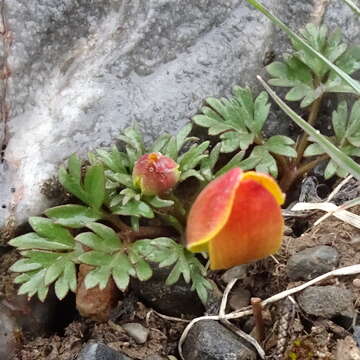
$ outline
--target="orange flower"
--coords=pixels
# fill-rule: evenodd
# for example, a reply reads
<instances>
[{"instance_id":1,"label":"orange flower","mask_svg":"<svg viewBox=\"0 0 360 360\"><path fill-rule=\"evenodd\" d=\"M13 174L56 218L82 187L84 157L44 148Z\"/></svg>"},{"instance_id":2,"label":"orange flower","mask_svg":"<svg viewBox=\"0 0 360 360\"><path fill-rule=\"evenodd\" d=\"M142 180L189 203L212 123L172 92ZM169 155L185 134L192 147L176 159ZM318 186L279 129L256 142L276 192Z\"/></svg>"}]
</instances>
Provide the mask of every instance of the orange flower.
<instances>
[{"instance_id":1,"label":"orange flower","mask_svg":"<svg viewBox=\"0 0 360 360\"><path fill-rule=\"evenodd\" d=\"M178 181L180 176L179 165L174 160L159 153L154 152L154 153L145 154L136 161L133 171L133 181L135 186L139 187L144 195L163 195L171 191Z\"/></svg>"},{"instance_id":2,"label":"orange flower","mask_svg":"<svg viewBox=\"0 0 360 360\"><path fill-rule=\"evenodd\" d=\"M193 252L209 252L211 270L223 269L266 257L276 252L280 248L284 225L280 206L284 201L284 195L274 179L268 175L252 171L244 172L239 168L234 168L207 185L195 200L189 214L186 233L188 249Z\"/></svg>"}]
</instances>

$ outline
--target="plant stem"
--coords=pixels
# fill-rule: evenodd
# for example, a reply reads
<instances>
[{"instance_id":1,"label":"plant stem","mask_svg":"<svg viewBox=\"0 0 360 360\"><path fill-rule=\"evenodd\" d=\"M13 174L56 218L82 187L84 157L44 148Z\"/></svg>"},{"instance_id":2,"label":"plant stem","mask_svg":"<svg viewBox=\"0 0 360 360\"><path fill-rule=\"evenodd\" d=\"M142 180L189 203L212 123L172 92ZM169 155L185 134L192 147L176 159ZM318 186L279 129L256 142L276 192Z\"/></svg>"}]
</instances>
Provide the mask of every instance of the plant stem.
<instances>
[{"instance_id":1,"label":"plant stem","mask_svg":"<svg viewBox=\"0 0 360 360\"><path fill-rule=\"evenodd\" d=\"M279 182L281 189L285 192L287 192L296 181L302 176L311 170L318 164L322 161L328 159L329 155L325 154L320 156L313 160L301 165L298 167L294 164L290 164L290 165L287 169L287 170L282 177Z\"/></svg>"},{"instance_id":2,"label":"plant stem","mask_svg":"<svg viewBox=\"0 0 360 360\"><path fill-rule=\"evenodd\" d=\"M301 162L303 157L303 155L308 144L308 134L305 132L303 132L298 143L296 147L297 157L294 162L297 167ZM315 123L320 109L322 98L322 96L318 98L312 103L308 119L308 123L313 126Z\"/></svg>"},{"instance_id":3,"label":"plant stem","mask_svg":"<svg viewBox=\"0 0 360 360\"><path fill-rule=\"evenodd\" d=\"M121 232L130 231L131 231L131 227L129 226L120 219L119 216L113 214L107 213L105 213L105 217L104 220L107 220Z\"/></svg>"},{"instance_id":4,"label":"plant stem","mask_svg":"<svg viewBox=\"0 0 360 360\"><path fill-rule=\"evenodd\" d=\"M169 227L161 226L140 226L139 231L136 232L132 230L131 229L123 232L120 232L120 238L121 236L126 238L128 242L131 242L140 239L149 238L153 238L170 236L174 235L174 231Z\"/></svg>"},{"instance_id":5,"label":"plant stem","mask_svg":"<svg viewBox=\"0 0 360 360\"><path fill-rule=\"evenodd\" d=\"M311 170L318 164L322 161L328 159L329 157L329 155L327 154L323 154L315 159L300 166L300 167L297 171L297 178L305 174Z\"/></svg>"},{"instance_id":6,"label":"plant stem","mask_svg":"<svg viewBox=\"0 0 360 360\"><path fill-rule=\"evenodd\" d=\"M262 312L262 308L261 299L259 298L251 298L251 304L255 321L255 324L256 338L258 342L262 342L264 338L265 332L264 322Z\"/></svg>"}]
</instances>

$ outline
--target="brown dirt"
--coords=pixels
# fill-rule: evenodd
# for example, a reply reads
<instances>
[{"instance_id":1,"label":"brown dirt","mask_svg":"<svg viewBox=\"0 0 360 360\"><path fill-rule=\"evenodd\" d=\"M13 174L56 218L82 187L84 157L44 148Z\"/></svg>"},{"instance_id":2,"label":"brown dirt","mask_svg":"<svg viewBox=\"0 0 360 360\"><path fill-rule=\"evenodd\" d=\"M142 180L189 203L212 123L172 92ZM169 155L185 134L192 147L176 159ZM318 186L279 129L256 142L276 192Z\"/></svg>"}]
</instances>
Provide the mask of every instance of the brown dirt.
<instances>
[{"instance_id":1,"label":"brown dirt","mask_svg":"<svg viewBox=\"0 0 360 360\"><path fill-rule=\"evenodd\" d=\"M134 301L133 310L122 315L120 320L99 323L82 319L72 322L65 330L63 335L56 334L49 337L41 337L31 340L25 337L13 360L29 360L46 359L70 360L75 359L83 344L91 340L104 343L116 350L120 350L134 359L147 359L151 354L176 355L176 348L178 340L184 327L183 323L165 320L152 313L141 303ZM329 320L317 319L306 316L298 310L294 311L285 300L270 307L267 318L267 335L264 345L269 358L301 360L314 359L331 359L342 360L338 356L339 348L351 342L349 331ZM286 263L289 256L305 248L321 244L332 246L337 249L340 255L340 267L360 263L359 230L332 217L328 219L318 226L307 231L299 237L285 236L282 248L276 256L279 265L271 258L260 261L250 266L250 276L238 285L250 290L251 295L264 299L285 289L293 287L300 283L290 283L286 275ZM13 251L1 256L0 269L0 293L13 293L12 277L7 270L17 256ZM121 324L130 321L140 322L150 330L149 340L143 345L137 345L122 328ZM329 279L326 283L341 284L353 291L355 308L360 311L360 288L353 285L353 280L360 275ZM244 328L251 330L252 318L236 322ZM221 271L210 275L223 289L225 285L220 280ZM307 219L311 225L323 213L311 213ZM274 356L281 349L283 355ZM283 338L283 349L279 344ZM353 212L360 213L360 207Z\"/></svg>"}]
</instances>

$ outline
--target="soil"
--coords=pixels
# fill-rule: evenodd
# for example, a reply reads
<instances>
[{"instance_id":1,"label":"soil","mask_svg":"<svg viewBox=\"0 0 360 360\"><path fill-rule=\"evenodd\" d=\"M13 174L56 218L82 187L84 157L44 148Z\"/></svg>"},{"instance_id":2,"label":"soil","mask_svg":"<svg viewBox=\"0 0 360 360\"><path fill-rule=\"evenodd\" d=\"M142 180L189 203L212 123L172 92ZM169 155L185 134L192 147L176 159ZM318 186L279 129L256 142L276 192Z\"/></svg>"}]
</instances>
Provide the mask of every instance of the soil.
<instances>
[{"instance_id":1,"label":"soil","mask_svg":"<svg viewBox=\"0 0 360 360\"><path fill-rule=\"evenodd\" d=\"M77 315L72 320L64 329L58 329L50 335L33 339L29 334L21 334L18 338L18 346L14 360L28 360L47 359L74 360L84 344L90 340L104 343L116 350L120 350L131 358L138 359L147 359L151 354L172 355L178 358L177 345L180 336L186 324L162 318L139 302L129 294L118 306L123 310L109 322L99 323L84 319ZM269 358L284 359L346 359L336 355L354 345L349 329L332 321L308 316L293 306L287 301L280 301L264 311L267 328L267 335L263 345ZM309 227L301 236L285 236L281 251L275 256L277 263L271 257L250 265L249 277L239 284L250 291L251 295L264 299L283 290L301 284L290 282L286 274L286 265L288 257L305 248L317 245L328 245L337 249L340 255L340 267L360 263L360 231L353 227L333 217L329 218L316 227L312 228L312 223L324 213L312 212L303 221ZM3 296L14 291L12 283L13 274L9 274L8 269L18 255L13 251L2 254L0 264L0 291ZM149 337L145 345L139 345L122 330L121 324L129 321L141 323L151 331ZM327 280L327 284L340 284L352 290L355 308L360 311L360 287L356 287L355 275ZM252 317L234 323L250 332L253 325ZM222 272L213 272L211 276L222 291L226 286L221 279ZM299 220L289 219L286 224L298 233ZM360 208L354 208L353 212L360 213Z\"/></svg>"}]
</instances>

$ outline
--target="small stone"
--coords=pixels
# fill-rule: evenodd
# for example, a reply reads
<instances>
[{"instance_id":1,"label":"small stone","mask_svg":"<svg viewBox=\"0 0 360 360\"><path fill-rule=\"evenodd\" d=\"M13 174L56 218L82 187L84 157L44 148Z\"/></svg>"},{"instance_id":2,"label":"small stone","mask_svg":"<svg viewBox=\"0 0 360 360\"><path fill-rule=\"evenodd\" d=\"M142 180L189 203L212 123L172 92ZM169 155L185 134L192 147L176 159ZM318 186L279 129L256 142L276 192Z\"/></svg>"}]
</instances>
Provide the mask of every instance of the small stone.
<instances>
[{"instance_id":1,"label":"small stone","mask_svg":"<svg viewBox=\"0 0 360 360\"><path fill-rule=\"evenodd\" d=\"M231 359L254 360L258 357L254 350L248 347L246 343L232 332L217 322L209 320L197 322L190 330L183 346L183 355L186 360L220 360Z\"/></svg>"},{"instance_id":2,"label":"small stone","mask_svg":"<svg viewBox=\"0 0 360 360\"><path fill-rule=\"evenodd\" d=\"M338 265L339 259L339 255L336 249L325 245L321 245L310 248L305 249L290 257L287 264L287 272L288 276L292 281L305 280L310 280L314 278L330 271L334 269Z\"/></svg>"},{"instance_id":3,"label":"small stone","mask_svg":"<svg viewBox=\"0 0 360 360\"><path fill-rule=\"evenodd\" d=\"M229 300L229 304L232 310L238 310L250 304L250 299L251 295L250 291L241 287L237 288L236 288L230 296Z\"/></svg>"},{"instance_id":4,"label":"small stone","mask_svg":"<svg viewBox=\"0 0 360 360\"><path fill-rule=\"evenodd\" d=\"M81 264L79 268L78 279L78 286L76 296L76 306L81 316L88 317L97 321L105 321L109 319L111 311L115 306L119 297L119 291L114 281L110 278L106 287L101 291L98 286L90 289L86 289L84 281L85 277L93 268L92 266Z\"/></svg>"},{"instance_id":5,"label":"small stone","mask_svg":"<svg viewBox=\"0 0 360 360\"><path fill-rule=\"evenodd\" d=\"M122 325L122 326L129 336L133 338L137 344L144 344L147 340L149 334L149 330L140 324L138 323L127 323Z\"/></svg>"},{"instance_id":6,"label":"small stone","mask_svg":"<svg viewBox=\"0 0 360 360\"><path fill-rule=\"evenodd\" d=\"M243 264L231 268L224 273L221 278L225 283L229 283L231 280L235 279L239 279L241 280L246 278L247 276L247 272L248 266L247 264Z\"/></svg>"},{"instance_id":7,"label":"small stone","mask_svg":"<svg viewBox=\"0 0 360 360\"><path fill-rule=\"evenodd\" d=\"M155 264L152 266L153 270L153 275L148 281L140 281L136 279L131 279L131 287L135 295L141 299L147 306L152 308L161 313L166 315L179 317L184 316L190 318L203 315L205 309L201 301L195 291L191 290L191 284L187 284L182 278L172 286L167 286L165 283L168 276L171 270L171 267L158 268Z\"/></svg>"},{"instance_id":8,"label":"small stone","mask_svg":"<svg viewBox=\"0 0 360 360\"><path fill-rule=\"evenodd\" d=\"M360 360L360 350L351 336L347 336L345 339L341 339L337 341L336 352L335 358L338 360Z\"/></svg>"},{"instance_id":9,"label":"small stone","mask_svg":"<svg viewBox=\"0 0 360 360\"><path fill-rule=\"evenodd\" d=\"M82 350L78 356L77 360L130 360L132 359L123 354L118 352L107 346L103 344L99 343L92 343L85 345L85 346Z\"/></svg>"},{"instance_id":10,"label":"small stone","mask_svg":"<svg viewBox=\"0 0 360 360\"><path fill-rule=\"evenodd\" d=\"M353 299L352 293L350 290L340 287L330 285L332 286L315 286L305 289L297 298L300 306L307 314L329 319L339 316L348 317L352 318L354 314Z\"/></svg>"},{"instance_id":11,"label":"small stone","mask_svg":"<svg viewBox=\"0 0 360 360\"><path fill-rule=\"evenodd\" d=\"M360 288L360 278L355 278L353 281L353 286L357 288Z\"/></svg>"},{"instance_id":12,"label":"small stone","mask_svg":"<svg viewBox=\"0 0 360 360\"><path fill-rule=\"evenodd\" d=\"M353 327L355 328L354 329L353 336L359 348L360 348L360 326L358 325Z\"/></svg>"}]
</instances>

